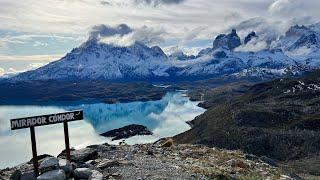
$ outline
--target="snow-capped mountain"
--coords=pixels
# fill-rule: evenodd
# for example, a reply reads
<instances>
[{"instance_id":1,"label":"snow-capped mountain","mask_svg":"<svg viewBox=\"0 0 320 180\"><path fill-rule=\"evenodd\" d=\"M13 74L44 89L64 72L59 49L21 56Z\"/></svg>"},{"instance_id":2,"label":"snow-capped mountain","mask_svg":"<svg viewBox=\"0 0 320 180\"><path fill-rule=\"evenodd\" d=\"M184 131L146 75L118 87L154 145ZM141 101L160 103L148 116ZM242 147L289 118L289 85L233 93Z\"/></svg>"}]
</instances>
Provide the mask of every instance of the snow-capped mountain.
<instances>
[{"instance_id":1,"label":"snow-capped mountain","mask_svg":"<svg viewBox=\"0 0 320 180\"><path fill-rule=\"evenodd\" d=\"M217 36L213 43L213 50L217 49L221 47L224 47L230 50L232 50L241 45L241 41L240 38L237 33L235 29L232 29L232 32L229 34L221 34Z\"/></svg>"},{"instance_id":2,"label":"snow-capped mountain","mask_svg":"<svg viewBox=\"0 0 320 180\"><path fill-rule=\"evenodd\" d=\"M223 76L227 75L232 76L267 78L274 78L286 75L295 75L307 71L313 70L320 67L320 23L308 26L293 26L280 38L267 45L264 49L256 51L240 50L242 46L254 46L257 40L259 40L259 34L254 32L249 33L242 41L234 28L229 34L222 34L217 36L213 42L213 46L202 50L195 56L189 56L180 51L167 56L159 46L149 47L137 41L129 47L121 47L109 44L105 44L94 38L91 38L79 47L74 49L64 57L41 68L23 73L22 73L10 79L15 80L67 80L95 79L112 80L134 80L175 79L192 77L197 78Z\"/></svg>"},{"instance_id":3,"label":"snow-capped mountain","mask_svg":"<svg viewBox=\"0 0 320 180\"><path fill-rule=\"evenodd\" d=\"M95 39L90 39L79 47L74 49L60 60L50 63L47 65L38 69L20 74L13 79L18 80L45 80L50 79L63 80L86 79L138 79L151 78L159 76L165 77L170 75L164 71L170 66L167 56L161 49L162 48L156 46L151 48L141 43L137 42L128 47L119 47L107 44L100 43Z\"/></svg>"},{"instance_id":4,"label":"snow-capped mountain","mask_svg":"<svg viewBox=\"0 0 320 180\"><path fill-rule=\"evenodd\" d=\"M277 48L281 49L286 55L294 60L298 66L302 67L305 69L309 69L311 70L320 68L320 23L308 26L299 26L297 25L292 27L286 32L285 36L282 36L278 41L274 42L273 48Z\"/></svg>"},{"instance_id":5,"label":"snow-capped mountain","mask_svg":"<svg viewBox=\"0 0 320 180\"><path fill-rule=\"evenodd\" d=\"M247 35L244 40L244 44L246 44L250 42L253 38L258 38L258 37L254 31L253 31Z\"/></svg>"},{"instance_id":6,"label":"snow-capped mountain","mask_svg":"<svg viewBox=\"0 0 320 180\"><path fill-rule=\"evenodd\" d=\"M193 55L189 55L185 54L182 50L178 50L180 51L177 51L173 53L170 55L169 54L169 59L174 60L178 60L182 61L191 60L196 58L197 57Z\"/></svg>"}]
</instances>

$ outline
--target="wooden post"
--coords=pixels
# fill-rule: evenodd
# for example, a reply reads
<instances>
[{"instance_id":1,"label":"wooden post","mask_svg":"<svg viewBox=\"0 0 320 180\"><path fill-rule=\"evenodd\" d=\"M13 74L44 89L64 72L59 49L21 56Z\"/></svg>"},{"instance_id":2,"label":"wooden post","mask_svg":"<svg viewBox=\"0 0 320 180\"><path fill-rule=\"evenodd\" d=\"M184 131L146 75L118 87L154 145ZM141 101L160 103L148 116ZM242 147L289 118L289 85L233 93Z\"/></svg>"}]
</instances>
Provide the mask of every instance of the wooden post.
<instances>
[{"instance_id":1,"label":"wooden post","mask_svg":"<svg viewBox=\"0 0 320 180\"><path fill-rule=\"evenodd\" d=\"M34 172L36 176L36 178L39 174L38 164L37 151L36 145L35 132L33 125L32 127L30 127L31 140L32 148L33 160Z\"/></svg>"},{"instance_id":2,"label":"wooden post","mask_svg":"<svg viewBox=\"0 0 320 180\"><path fill-rule=\"evenodd\" d=\"M64 121L64 128L65 144L66 154L66 158L69 162L71 161L70 150L69 138L68 127L68 122L66 121Z\"/></svg>"},{"instance_id":3,"label":"wooden post","mask_svg":"<svg viewBox=\"0 0 320 180\"><path fill-rule=\"evenodd\" d=\"M10 122L11 126L11 130L14 130L26 128L30 128L31 139L32 149L33 163L35 176L39 176L39 172L38 161L36 144L35 131L35 127L53 124L62 123L62 119L61 121L50 121L53 119L58 117L56 116L59 116L64 117L63 121L64 125L65 145L66 159L71 162L70 150L69 137L68 126L68 122L74 121L83 120L83 110L76 110L78 111L67 112L55 114L51 114L38 116L21 118L15 119L11 119ZM25 123L27 118L28 119L36 119L37 121L30 123Z\"/></svg>"}]
</instances>

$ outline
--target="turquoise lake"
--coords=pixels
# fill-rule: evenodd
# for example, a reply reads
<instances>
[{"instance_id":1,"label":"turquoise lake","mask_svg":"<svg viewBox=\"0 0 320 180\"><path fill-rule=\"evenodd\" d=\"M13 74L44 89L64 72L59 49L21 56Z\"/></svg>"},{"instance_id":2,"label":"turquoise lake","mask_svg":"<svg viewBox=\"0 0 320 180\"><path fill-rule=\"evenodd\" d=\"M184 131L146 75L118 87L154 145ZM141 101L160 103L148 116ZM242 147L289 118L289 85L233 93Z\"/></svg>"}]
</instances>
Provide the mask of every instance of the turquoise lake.
<instances>
[{"instance_id":1,"label":"turquoise lake","mask_svg":"<svg viewBox=\"0 0 320 180\"><path fill-rule=\"evenodd\" d=\"M127 144L147 143L153 142L160 138L176 135L190 129L190 126L185 122L193 119L206 111L196 105L200 102L191 102L184 92L172 92L165 95L161 100L144 102L138 102L111 104L99 103L73 105L75 104L43 105L39 106L35 105L11 106L0 106L0 168L10 167L27 161L31 159L31 142L29 129L10 131L10 119L16 118L55 113L83 109L85 118L84 121L69 122L69 131L71 147L78 148L82 148L92 144L99 144L104 143L117 144L122 140L112 142L110 138L103 137L98 134L128 125L133 124L140 124L149 128L155 134L151 136L137 136L126 139ZM36 127L36 134L38 154L45 154L58 155L64 148L63 124L57 124L48 126Z\"/></svg>"}]
</instances>

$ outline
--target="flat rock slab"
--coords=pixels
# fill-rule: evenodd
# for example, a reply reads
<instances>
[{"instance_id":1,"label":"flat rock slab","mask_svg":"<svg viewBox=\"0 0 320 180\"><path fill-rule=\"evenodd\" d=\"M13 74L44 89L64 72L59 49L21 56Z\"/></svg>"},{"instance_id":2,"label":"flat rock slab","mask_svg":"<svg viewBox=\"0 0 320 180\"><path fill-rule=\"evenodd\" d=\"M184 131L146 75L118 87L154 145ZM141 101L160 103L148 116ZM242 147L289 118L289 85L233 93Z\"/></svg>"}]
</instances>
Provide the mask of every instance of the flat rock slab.
<instances>
[{"instance_id":1,"label":"flat rock slab","mask_svg":"<svg viewBox=\"0 0 320 180\"><path fill-rule=\"evenodd\" d=\"M49 171L37 177L37 180L65 180L66 178L65 172L62 170L52 170L54 171Z\"/></svg>"},{"instance_id":2,"label":"flat rock slab","mask_svg":"<svg viewBox=\"0 0 320 180\"><path fill-rule=\"evenodd\" d=\"M73 173L74 173L74 177L77 179L89 179L93 173L91 169L87 168L79 168L75 169Z\"/></svg>"},{"instance_id":3,"label":"flat rock slab","mask_svg":"<svg viewBox=\"0 0 320 180\"><path fill-rule=\"evenodd\" d=\"M75 150L71 151L70 156L71 154L71 161L74 162L84 162L95 159L98 155L98 153L96 149L90 148L83 148L85 149ZM65 152L63 152L59 154L58 157L63 158L65 157Z\"/></svg>"},{"instance_id":4,"label":"flat rock slab","mask_svg":"<svg viewBox=\"0 0 320 180\"><path fill-rule=\"evenodd\" d=\"M103 169L112 167L124 165L128 165L129 163L128 161L122 160L124 161L114 160L105 159L103 160L99 163L98 164L96 167L100 169Z\"/></svg>"},{"instance_id":5,"label":"flat rock slab","mask_svg":"<svg viewBox=\"0 0 320 180\"><path fill-rule=\"evenodd\" d=\"M45 158L41 163L39 167L40 172L44 173L45 172L53 170L59 168L59 159L54 157L47 157L49 158Z\"/></svg>"},{"instance_id":6,"label":"flat rock slab","mask_svg":"<svg viewBox=\"0 0 320 180\"><path fill-rule=\"evenodd\" d=\"M20 180L36 180L34 172L24 172L26 173L22 173Z\"/></svg>"}]
</instances>

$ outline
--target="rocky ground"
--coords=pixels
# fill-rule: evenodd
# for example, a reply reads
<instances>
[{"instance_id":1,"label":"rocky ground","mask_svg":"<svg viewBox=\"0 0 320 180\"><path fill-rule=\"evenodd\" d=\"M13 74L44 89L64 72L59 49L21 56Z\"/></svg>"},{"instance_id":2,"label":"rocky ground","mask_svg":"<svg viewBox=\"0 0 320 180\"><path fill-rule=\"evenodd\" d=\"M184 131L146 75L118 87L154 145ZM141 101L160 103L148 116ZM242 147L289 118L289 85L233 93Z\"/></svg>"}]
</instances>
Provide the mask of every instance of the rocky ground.
<instances>
[{"instance_id":1,"label":"rocky ground","mask_svg":"<svg viewBox=\"0 0 320 180\"><path fill-rule=\"evenodd\" d=\"M116 146L107 144L88 146L87 148L79 150L73 150L71 154L72 158L72 163L67 163L63 159L65 154L61 153L58 158L52 157L46 157L39 160L41 174L38 179L67 179L93 179L97 180L102 179L293 179L281 171L271 159L266 158L262 158L237 151L231 151L194 145L173 145L171 141L164 143L160 141L155 144L132 145L134 146L122 145ZM32 163L29 162L13 168L4 169L0 171L0 179L29 179L32 175Z\"/></svg>"},{"instance_id":2,"label":"rocky ground","mask_svg":"<svg viewBox=\"0 0 320 180\"><path fill-rule=\"evenodd\" d=\"M174 137L174 140L179 143L201 144L211 147L216 147L228 149L239 149L247 153L254 154L258 156L266 156L278 160L281 168L298 175L306 179L320 179L320 133L320 113L318 110L320 106L320 71L316 71L302 77L290 78L285 78L267 82L251 85L245 82L232 83L218 87L210 87L189 91L188 94L192 100L201 100L200 106L208 110L190 122L192 129Z\"/></svg>"}]
</instances>

